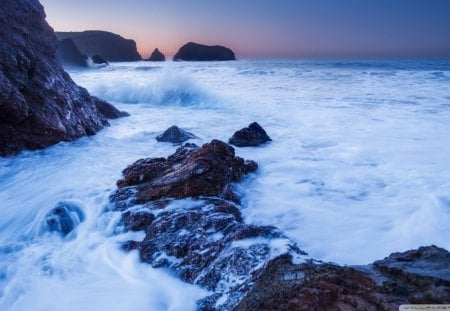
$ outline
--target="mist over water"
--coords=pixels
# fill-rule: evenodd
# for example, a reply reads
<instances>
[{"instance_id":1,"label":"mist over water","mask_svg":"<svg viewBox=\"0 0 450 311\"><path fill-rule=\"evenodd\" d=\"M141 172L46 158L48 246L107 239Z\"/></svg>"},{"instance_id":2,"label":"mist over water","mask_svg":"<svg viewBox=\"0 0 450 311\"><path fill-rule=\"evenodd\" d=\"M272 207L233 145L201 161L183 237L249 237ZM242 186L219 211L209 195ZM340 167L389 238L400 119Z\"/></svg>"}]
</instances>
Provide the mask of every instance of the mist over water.
<instances>
[{"instance_id":1,"label":"mist over water","mask_svg":"<svg viewBox=\"0 0 450 311\"><path fill-rule=\"evenodd\" d=\"M108 198L124 168L139 158L169 156L177 147L156 142L155 137L174 123L201 138L193 141L200 145L216 138L226 141L237 130L257 120L274 140L269 144L256 148L236 148L237 155L259 162L259 171L235 187L242 196L244 218L249 223L278 226L313 258L345 264L366 264L394 252L431 244L450 249L450 146L448 142L450 130L450 62L357 62L258 60L243 60L238 62L206 63L116 63L104 68L69 72L73 79L92 93L107 100L131 114L128 118L111 121L111 126L94 136L0 160L0 310L56 310L134 310L141 308L152 310L195 310L195 301L208 294L204 290L181 282L165 271L140 263L136 253L125 253L120 250L120 243L130 239L141 239L144 233L123 233L118 225L120 214L110 211ZM64 238L46 228L46 216L60 201L73 204L82 211L84 218L75 231Z\"/></svg>"}]
</instances>

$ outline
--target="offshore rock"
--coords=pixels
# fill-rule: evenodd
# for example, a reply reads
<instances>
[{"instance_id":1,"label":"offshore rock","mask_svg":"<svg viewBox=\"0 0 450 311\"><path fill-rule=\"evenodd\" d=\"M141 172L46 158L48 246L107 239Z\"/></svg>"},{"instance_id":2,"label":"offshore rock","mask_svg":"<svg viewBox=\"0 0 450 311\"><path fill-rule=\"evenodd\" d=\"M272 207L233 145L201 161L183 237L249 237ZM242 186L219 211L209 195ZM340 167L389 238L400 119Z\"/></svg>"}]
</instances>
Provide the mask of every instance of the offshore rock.
<instances>
[{"instance_id":1,"label":"offshore rock","mask_svg":"<svg viewBox=\"0 0 450 311\"><path fill-rule=\"evenodd\" d=\"M182 129L177 126L173 125L160 135L159 134L156 138L157 141L162 142L181 143L182 143L190 139L192 139L199 138L193 134Z\"/></svg>"},{"instance_id":2,"label":"offshore rock","mask_svg":"<svg viewBox=\"0 0 450 311\"><path fill-rule=\"evenodd\" d=\"M137 61L141 60L141 57L137 51L136 44L133 40L124 38L116 34L104 31L100 31L92 30L94 31L72 32L56 32L56 36L61 40L67 38L71 38L80 51L80 52L89 56L100 55L108 61L118 62L121 61Z\"/></svg>"},{"instance_id":3,"label":"offshore rock","mask_svg":"<svg viewBox=\"0 0 450 311\"><path fill-rule=\"evenodd\" d=\"M46 219L46 224L49 232L57 232L64 236L68 235L72 231L86 218L83 212L80 207L72 203L64 202L60 202L47 214Z\"/></svg>"},{"instance_id":4,"label":"offshore rock","mask_svg":"<svg viewBox=\"0 0 450 311\"><path fill-rule=\"evenodd\" d=\"M166 60L164 54L161 53L157 47L152 53L148 60L149 61L155 61L159 62L164 61Z\"/></svg>"},{"instance_id":5,"label":"offshore rock","mask_svg":"<svg viewBox=\"0 0 450 311\"><path fill-rule=\"evenodd\" d=\"M53 31L46 22L43 8L37 0L3 0L0 9L0 77L0 156L6 156L15 154L24 149L40 149L62 141L70 141L85 135L93 135L108 124L107 117L99 111L98 107L108 107L111 114L114 109L116 114L120 114L114 107L92 96L84 89L77 86L63 69L56 57L57 41Z\"/></svg>"},{"instance_id":6,"label":"offshore rock","mask_svg":"<svg viewBox=\"0 0 450 311\"><path fill-rule=\"evenodd\" d=\"M235 55L231 49L219 45L211 46L190 42L180 48L173 58L174 61L220 61L235 60Z\"/></svg>"},{"instance_id":7,"label":"offshore rock","mask_svg":"<svg viewBox=\"0 0 450 311\"><path fill-rule=\"evenodd\" d=\"M108 61L107 61L102 57L100 55L96 54L91 57L93 63L96 64L108 64Z\"/></svg>"},{"instance_id":8,"label":"offshore rock","mask_svg":"<svg viewBox=\"0 0 450 311\"><path fill-rule=\"evenodd\" d=\"M177 149L175 153L167 158L154 158L142 159L127 167L123 172L124 178L117 182L119 189L113 196L113 201L123 208L128 205L144 203L165 198L180 198L214 196L229 199L236 199L231 187L231 183L240 181L246 174L257 170L257 164L252 161L245 161L241 158L235 156L234 149L225 143L218 140L214 140L200 148L192 144L187 144Z\"/></svg>"},{"instance_id":9,"label":"offshore rock","mask_svg":"<svg viewBox=\"0 0 450 311\"><path fill-rule=\"evenodd\" d=\"M229 139L229 143L236 146L240 147L251 146L257 146L272 140L267 134L265 130L257 123L253 121L249 126L238 131L234 133L232 137Z\"/></svg>"},{"instance_id":10,"label":"offshore rock","mask_svg":"<svg viewBox=\"0 0 450 311\"><path fill-rule=\"evenodd\" d=\"M59 61L64 65L72 66L87 67L87 59L86 55L81 54L77 47L71 39L62 39L64 40L58 41L58 45L56 54Z\"/></svg>"}]
</instances>

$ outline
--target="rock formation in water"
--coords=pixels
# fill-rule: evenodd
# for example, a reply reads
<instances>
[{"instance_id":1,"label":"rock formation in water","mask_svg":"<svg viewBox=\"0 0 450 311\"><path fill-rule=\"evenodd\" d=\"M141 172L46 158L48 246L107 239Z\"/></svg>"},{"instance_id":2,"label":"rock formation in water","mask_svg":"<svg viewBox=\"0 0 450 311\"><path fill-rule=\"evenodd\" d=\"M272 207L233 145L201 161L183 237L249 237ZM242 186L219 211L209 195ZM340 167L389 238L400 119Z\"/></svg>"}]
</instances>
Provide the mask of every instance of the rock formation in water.
<instances>
[{"instance_id":1,"label":"rock formation in water","mask_svg":"<svg viewBox=\"0 0 450 311\"><path fill-rule=\"evenodd\" d=\"M238 131L234 133L232 137L229 139L229 143L236 146L240 147L251 146L257 146L272 140L267 134L265 130L257 123L253 121L249 126Z\"/></svg>"},{"instance_id":2,"label":"rock formation in water","mask_svg":"<svg viewBox=\"0 0 450 311\"><path fill-rule=\"evenodd\" d=\"M195 135L182 129L177 126L173 125L161 134L156 137L157 142L170 142L175 144L180 143L182 143L190 139L194 139L197 138Z\"/></svg>"},{"instance_id":3,"label":"rock formation in water","mask_svg":"<svg viewBox=\"0 0 450 311\"><path fill-rule=\"evenodd\" d=\"M96 54L91 57L93 63L96 64L106 64L107 66L108 62L109 61L107 61L102 57L100 55Z\"/></svg>"},{"instance_id":4,"label":"rock formation in water","mask_svg":"<svg viewBox=\"0 0 450 311\"><path fill-rule=\"evenodd\" d=\"M191 42L189 42L180 48L173 58L173 60L178 61L222 61L235 60L235 56L232 50L228 48L219 45L213 46L209 46Z\"/></svg>"},{"instance_id":5,"label":"rock formation in water","mask_svg":"<svg viewBox=\"0 0 450 311\"><path fill-rule=\"evenodd\" d=\"M123 115L111 105L92 96L84 89L76 85L64 70L56 57L57 41L53 31L45 20L45 14L43 8L38 0L2 0L0 10L0 156L12 155L24 149L39 149L63 141L70 141L85 135L92 135L108 124L107 118L115 118ZM107 111L109 115L104 115L101 111Z\"/></svg>"},{"instance_id":6,"label":"rock formation in water","mask_svg":"<svg viewBox=\"0 0 450 311\"><path fill-rule=\"evenodd\" d=\"M64 40L58 41L58 45L56 55L59 61L64 65L72 66L87 67L87 59L86 55L81 54L74 43L71 39L62 39Z\"/></svg>"},{"instance_id":7,"label":"rock formation in water","mask_svg":"<svg viewBox=\"0 0 450 311\"><path fill-rule=\"evenodd\" d=\"M148 60L149 61L156 61L158 62L165 61L165 55L160 52L158 48L156 48L152 53Z\"/></svg>"},{"instance_id":8,"label":"rock formation in water","mask_svg":"<svg viewBox=\"0 0 450 311\"><path fill-rule=\"evenodd\" d=\"M167 267L183 280L203 287L212 293L198 303L198 310L397 310L401 303L448 303L450 298L450 252L434 246L424 247L417 250L394 254L385 259L366 266L347 267L315 260L299 249L296 244L275 227L250 225L244 223L239 207L239 200L233 190L233 184L257 169L257 163L236 157L232 147L218 140L213 141L200 147L189 143L177 149L175 153L167 158L152 158L139 160L122 171L125 177L117 182L119 189L110 197L116 209L122 212L122 223L127 230L145 230L145 238L141 241L128 241L123 248L127 250L138 250L141 260L155 267Z\"/></svg>"},{"instance_id":9,"label":"rock formation in water","mask_svg":"<svg viewBox=\"0 0 450 311\"><path fill-rule=\"evenodd\" d=\"M142 59L137 50L135 41L128 39L126 39L116 34L104 31L85 31L81 32L55 32L59 40L71 38L81 53L91 57L94 55L99 55L108 61L118 62L119 61L138 61Z\"/></svg>"}]
</instances>

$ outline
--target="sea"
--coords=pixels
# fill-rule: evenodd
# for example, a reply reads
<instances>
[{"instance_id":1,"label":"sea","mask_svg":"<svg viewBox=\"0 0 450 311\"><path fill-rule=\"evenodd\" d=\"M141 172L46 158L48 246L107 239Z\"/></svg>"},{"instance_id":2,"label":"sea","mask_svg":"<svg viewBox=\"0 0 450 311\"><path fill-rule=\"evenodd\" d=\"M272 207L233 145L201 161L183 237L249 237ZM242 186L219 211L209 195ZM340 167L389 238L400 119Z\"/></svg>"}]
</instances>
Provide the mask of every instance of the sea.
<instances>
[{"instance_id":1,"label":"sea","mask_svg":"<svg viewBox=\"0 0 450 311\"><path fill-rule=\"evenodd\" d=\"M176 125L200 137L191 141L201 146L213 139L228 140L234 132L256 121L267 131L273 141L260 147L235 148L238 156L259 162L259 170L234 187L242 201L242 212L246 222L259 225L274 225L282 230L314 259L348 265L367 264L396 252L433 244L450 250L450 61L429 60L260 60L244 59L230 62L150 62L112 63L105 68L68 69L72 79L91 93L130 113L129 117L114 120L97 135L59 144L40 151L25 151L14 157L0 159L0 310L195 310L197 300L210 294L203 289L182 282L166 270L153 268L140 262L137 252L124 253L119 246L126 240L144 238L144 232L127 233L119 229L120 213L111 211L108 198L126 166L144 157L165 157L174 152L177 146L156 141L155 137L171 125ZM84 219L73 233L64 238L46 229L45 216L60 202L77 205L84 212Z\"/></svg>"}]
</instances>

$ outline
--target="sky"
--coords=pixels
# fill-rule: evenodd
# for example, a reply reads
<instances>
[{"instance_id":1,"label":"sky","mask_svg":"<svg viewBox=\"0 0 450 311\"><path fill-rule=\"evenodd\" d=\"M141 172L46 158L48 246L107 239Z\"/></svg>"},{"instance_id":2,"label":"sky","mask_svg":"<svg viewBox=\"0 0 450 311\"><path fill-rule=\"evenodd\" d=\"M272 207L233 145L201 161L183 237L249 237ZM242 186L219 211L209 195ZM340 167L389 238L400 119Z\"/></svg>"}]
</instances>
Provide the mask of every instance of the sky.
<instances>
[{"instance_id":1,"label":"sky","mask_svg":"<svg viewBox=\"0 0 450 311\"><path fill-rule=\"evenodd\" d=\"M303 57L352 58L356 57L367 58L436 58L450 58L450 0L157 0L40 0L46 9L48 23L57 31L107 30L136 41L140 54L146 57L157 47L167 56L172 56L184 44L190 41L206 44L217 44L226 46L232 49L238 57L279 57L284 58Z\"/></svg>"}]
</instances>

